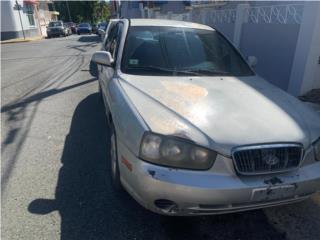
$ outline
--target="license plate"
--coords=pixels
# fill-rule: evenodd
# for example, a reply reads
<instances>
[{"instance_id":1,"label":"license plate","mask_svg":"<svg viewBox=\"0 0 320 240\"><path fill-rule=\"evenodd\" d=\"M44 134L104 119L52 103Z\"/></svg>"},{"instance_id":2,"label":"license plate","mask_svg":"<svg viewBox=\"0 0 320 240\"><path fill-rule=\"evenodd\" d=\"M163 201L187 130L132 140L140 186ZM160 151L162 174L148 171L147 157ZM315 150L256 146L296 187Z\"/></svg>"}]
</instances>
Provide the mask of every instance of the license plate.
<instances>
[{"instance_id":1,"label":"license plate","mask_svg":"<svg viewBox=\"0 0 320 240\"><path fill-rule=\"evenodd\" d=\"M263 201L278 200L293 197L295 193L295 189L294 185L286 185L282 186L279 186L264 188L253 189L252 194L251 200L254 201Z\"/></svg>"}]
</instances>

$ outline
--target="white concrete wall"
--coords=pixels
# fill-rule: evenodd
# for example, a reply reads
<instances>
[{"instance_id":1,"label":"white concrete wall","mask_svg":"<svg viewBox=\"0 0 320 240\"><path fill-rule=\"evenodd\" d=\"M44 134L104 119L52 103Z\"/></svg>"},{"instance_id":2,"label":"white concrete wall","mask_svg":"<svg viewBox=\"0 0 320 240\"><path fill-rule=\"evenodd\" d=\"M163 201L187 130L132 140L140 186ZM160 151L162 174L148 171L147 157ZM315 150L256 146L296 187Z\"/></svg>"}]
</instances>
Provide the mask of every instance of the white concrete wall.
<instances>
[{"instance_id":1,"label":"white concrete wall","mask_svg":"<svg viewBox=\"0 0 320 240\"><path fill-rule=\"evenodd\" d=\"M317 2L317 14L316 19L314 23L314 28L311 40L310 49L310 53L308 57L306 65L306 69L303 81L301 92L300 94L303 94L307 92L312 89L315 89L320 88L320 2Z\"/></svg>"},{"instance_id":2,"label":"white concrete wall","mask_svg":"<svg viewBox=\"0 0 320 240\"><path fill-rule=\"evenodd\" d=\"M302 19L301 26L295 52L294 61L292 68L289 89L288 89L290 93L297 96L302 95L314 88L320 88L320 66L319 62L320 52L320 2L306 2L304 12Z\"/></svg>"},{"instance_id":3,"label":"white concrete wall","mask_svg":"<svg viewBox=\"0 0 320 240\"><path fill-rule=\"evenodd\" d=\"M15 1L1 1L1 30L2 32L15 31L22 31L22 28L19 16L19 12L17 8L14 6L16 5ZM35 25L33 26L29 24L28 16L27 16L25 8L25 4L22 0L18 0L18 2L21 6L22 7L20 11L22 24L25 31L26 30L30 29L34 29L38 28L37 23L35 18Z\"/></svg>"},{"instance_id":4,"label":"white concrete wall","mask_svg":"<svg viewBox=\"0 0 320 240\"><path fill-rule=\"evenodd\" d=\"M17 29L15 17L13 9L14 5L14 2L12 1L2 1L0 2L1 6L1 30L2 32L9 31L17 31ZM17 23L19 23L18 21Z\"/></svg>"}]
</instances>

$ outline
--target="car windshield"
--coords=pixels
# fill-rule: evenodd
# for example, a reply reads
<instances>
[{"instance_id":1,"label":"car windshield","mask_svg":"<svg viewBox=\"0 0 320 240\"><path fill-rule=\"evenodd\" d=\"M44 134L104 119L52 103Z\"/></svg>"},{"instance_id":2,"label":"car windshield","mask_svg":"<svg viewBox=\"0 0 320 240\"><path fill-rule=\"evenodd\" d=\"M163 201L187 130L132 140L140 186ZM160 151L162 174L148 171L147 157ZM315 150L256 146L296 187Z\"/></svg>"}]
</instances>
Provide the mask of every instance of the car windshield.
<instances>
[{"instance_id":1,"label":"car windshield","mask_svg":"<svg viewBox=\"0 0 320 240\"><path fill-rule=\"evenodd\" d=\"M58 27L62 26L62 22L50 22L49 25L49 27Z\"/></svg>"},{"instance_id":2,"label":"car windshield","mask_svg":"<svg viewBox=\"0 0 320 240\"><path fill-rule=\"evenodd\" d=\"M100 23L99 26L101 28L105 28L107 25L107 23Z\"/></svg>"},{"instance_id":3,"label":"car windshield","mask_svg":"<svg viewBox=\"0 0 320 240\"><path fill-rule=\"evenodd\" d=\"M82 23L77 26L79 27L89 27L89 24L85 23Z\"/></svg>"},{"instance_id":4,"label":"car windshield","mask_svg":"<svg viewBox=\"0 0 320 240\"><path fill-rule=\"evenodd\" d=\"M121 67L121 71L129 74L150 75L189 75L212 76L222 75L229 76L248 76L254 74L247 64L240 55L221 34L214 30L195 29L191 28L173 27L141 26L134 26L130 28L127 38Z\"/></svg>"}]
</instances>

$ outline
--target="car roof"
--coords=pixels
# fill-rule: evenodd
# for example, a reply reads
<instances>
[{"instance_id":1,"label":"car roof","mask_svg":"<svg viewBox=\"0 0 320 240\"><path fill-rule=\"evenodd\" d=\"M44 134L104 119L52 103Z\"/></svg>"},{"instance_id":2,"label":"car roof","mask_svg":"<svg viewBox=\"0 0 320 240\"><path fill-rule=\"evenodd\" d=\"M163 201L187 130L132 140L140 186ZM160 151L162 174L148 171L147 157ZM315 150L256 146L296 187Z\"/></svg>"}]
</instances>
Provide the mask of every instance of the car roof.
<instances>
[{"instance_id":1,"label":"car roof","mask_svg":"<svg viewBox=\"0 0 320 240\"><path fill-rule=\"evenodd\" d=\"M206 25L191 22L181 21L172 20L158 19L130 19L130 22L131 26L159 26L178 27L192 28L209 30L214 30L213 28Z\"/></svg>"}]
</instances>

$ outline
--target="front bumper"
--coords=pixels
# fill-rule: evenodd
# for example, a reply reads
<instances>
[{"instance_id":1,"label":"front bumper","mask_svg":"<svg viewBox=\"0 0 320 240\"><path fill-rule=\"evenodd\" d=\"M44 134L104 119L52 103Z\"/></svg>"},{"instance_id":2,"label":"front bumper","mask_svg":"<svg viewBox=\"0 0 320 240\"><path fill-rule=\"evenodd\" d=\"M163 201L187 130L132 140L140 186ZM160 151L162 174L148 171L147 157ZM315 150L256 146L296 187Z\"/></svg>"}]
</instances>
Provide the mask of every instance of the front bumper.
<instances>
[{"instance_id":1,"label":"front bumper","mask_svg":"<svg viewBox=\"0 0 320 240\"><path fill-rule=\"evenodd\" d=\"M146 208L156 213L168 215L197 215L218 214L242 211L267 207L291 203L303 200L320 190L320 162L316 162L302 167L298 170L280 174L257 176L238 176L235 172L231 159L219 155L212 169L205 171L200 171L180 170L154 165L143 161L137 158L133 155L120 143L118 156L121 156L120 162L121 182L129 193L142 205ZM266 194L257 198L257 193L261 190ZM126 164L122 164L124 159L126 160ZM132 165L129 170L128 163Z\"/></svg>"},{"instance_id":2,"label":"front bumper","mask_svg":"<svg viewBox=\"0 0 320 240\"><path fill-rule=\"evenodd\" d=\"M88 29L79 29L76 31L80 34L84 34L87 33L88 34L92 33L92 31Z\"/></svg>"},{"instance_id":3,"label":"front bumper","mask_svg":"<svg viewBox=\"0 0 320 240\"><path fill-rule=\"evenodd\" d=\"M47 32L47 36L50 37L58 36L66 34L62 31L56 31L54 32Z\"/></svg>"}]
</instances>

